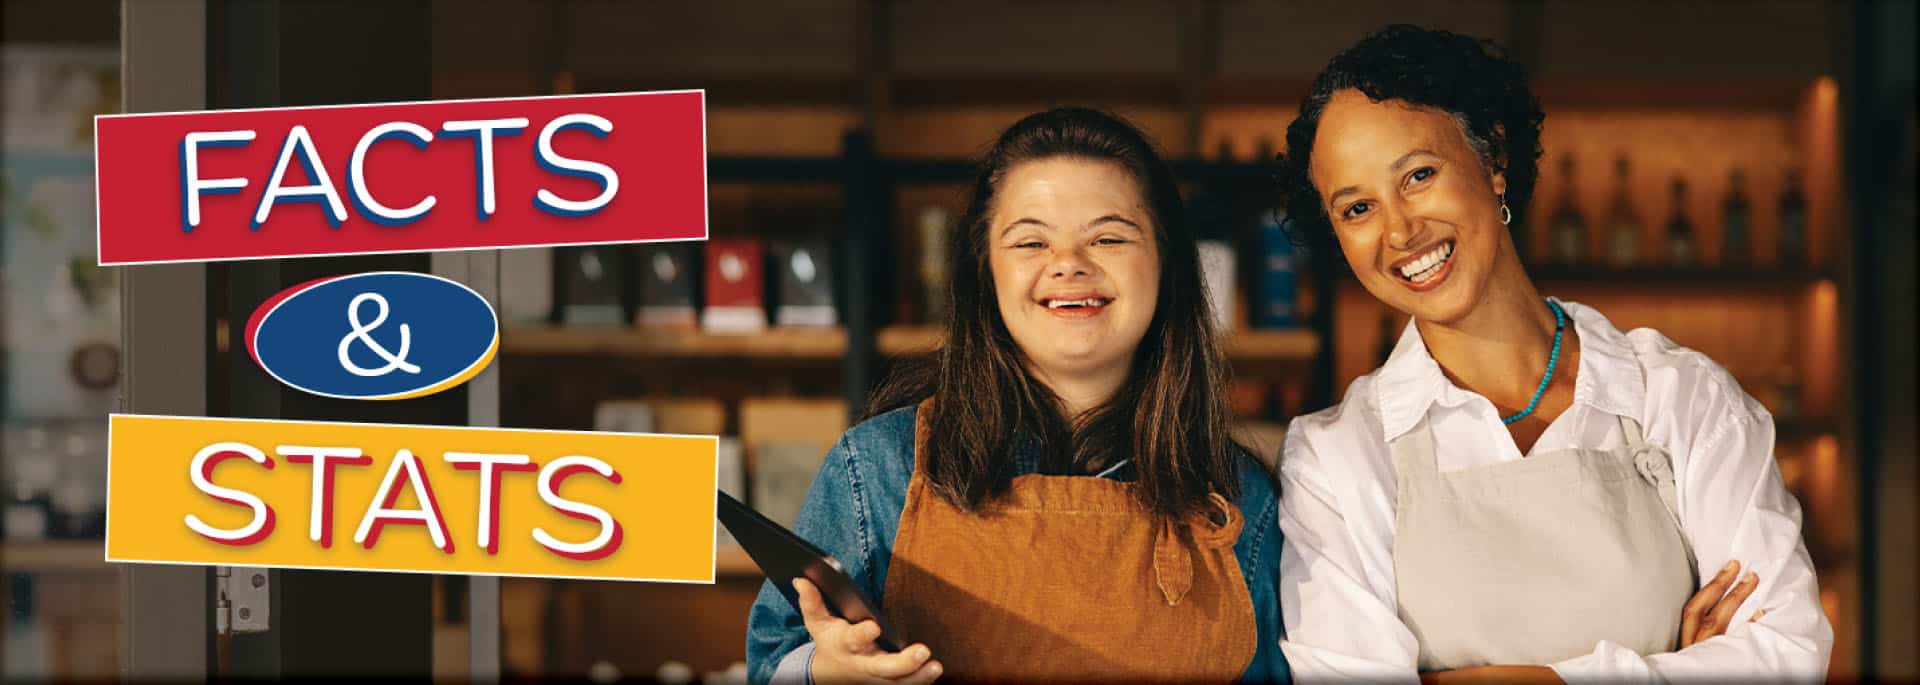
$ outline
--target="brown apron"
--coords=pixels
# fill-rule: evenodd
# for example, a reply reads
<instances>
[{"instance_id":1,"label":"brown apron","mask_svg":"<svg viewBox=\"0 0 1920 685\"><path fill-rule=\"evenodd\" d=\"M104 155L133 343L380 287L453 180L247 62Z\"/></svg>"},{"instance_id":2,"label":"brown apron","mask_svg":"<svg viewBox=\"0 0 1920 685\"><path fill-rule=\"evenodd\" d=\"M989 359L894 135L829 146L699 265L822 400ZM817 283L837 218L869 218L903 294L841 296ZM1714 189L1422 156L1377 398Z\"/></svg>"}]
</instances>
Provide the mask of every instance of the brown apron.
<instances>
[{"instance_id":1,"label":"brown apron","mask_svg":"<svg viewBox=\"0 0 1920 685\"><path fill-rule=\"evenodd\" d=\"M1233 547L1243 523L1239 510L1219 495L1212 496L1223 523L1202 515L1180 524L1157 525L1133 497L1133 484L1092 477L1029 475L1014 478L1010 493L974 514L960 510L938 494L919 468L927 433L924 404L916 428L916 458L884 587L885 612L906 640L927 644L949 678L967 681L1235 681L1248 667L1258 647L1255 614Z\"/></svg>"}]
</instances>

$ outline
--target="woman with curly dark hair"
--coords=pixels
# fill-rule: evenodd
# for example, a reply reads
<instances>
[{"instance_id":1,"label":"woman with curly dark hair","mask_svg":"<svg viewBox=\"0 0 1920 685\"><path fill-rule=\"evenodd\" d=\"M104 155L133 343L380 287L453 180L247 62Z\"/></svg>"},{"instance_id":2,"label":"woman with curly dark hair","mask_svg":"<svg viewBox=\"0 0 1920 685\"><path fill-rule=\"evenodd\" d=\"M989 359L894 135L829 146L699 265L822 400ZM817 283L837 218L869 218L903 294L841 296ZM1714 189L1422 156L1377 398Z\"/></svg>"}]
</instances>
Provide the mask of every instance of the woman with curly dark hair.
<instances>
[{"instance_id":1,"label":"woman with curly dark hair","mask_svg":"<svg viewBox=\"0 0 1920 685\"><path fill-rule=\"evenodd\" d=\"M1215 342L1191 231L1174 178L1148 139L1128 123L1099 111L1067 107L1028 116L1006 130L983 159L967 210L950 243L952 283L945 345L931 358L911 363L880 390L867 418L849 430L828 455L808 494L796 531L835 556L910 645L891 653L876 646L877 624L853 624L829 614L815 588L800 580L790 590L766 584L751 612L747 649L750 681L924 683L944 674L967 680L1018 682L1285 681L1288 672L1279 652L1277 495L1265 467L1229 438L1224 392L1227 369Z\"/></svg>"},{"instance_id":2,"label":"woman with curly dark hair","mask_svg":"<svg viewBox=\"0 0 1920 685\"><path fill-rule=\"evenodd\" d=\"M1510 234L1532 197L1544 117L1522 71L1489 43L1446 32L1393 25L1332 58L1289 128L1282 172L1290 215L1315 243L1340 249L1356 278L1373 296L1412 319L1385 365L1350 385L1340 406L1294 420L1282 451L1282 649L1299 679L1476 680L1505 676L1543 682L1584 679L1822 679L1833 640L1800 531L1801 508L1784 487L1773 458L1774 427L1768 413L1715 362L1648 329L1621 332L1589 306L1541 296L1527 273Z\"/></svg>"}]
</instances>

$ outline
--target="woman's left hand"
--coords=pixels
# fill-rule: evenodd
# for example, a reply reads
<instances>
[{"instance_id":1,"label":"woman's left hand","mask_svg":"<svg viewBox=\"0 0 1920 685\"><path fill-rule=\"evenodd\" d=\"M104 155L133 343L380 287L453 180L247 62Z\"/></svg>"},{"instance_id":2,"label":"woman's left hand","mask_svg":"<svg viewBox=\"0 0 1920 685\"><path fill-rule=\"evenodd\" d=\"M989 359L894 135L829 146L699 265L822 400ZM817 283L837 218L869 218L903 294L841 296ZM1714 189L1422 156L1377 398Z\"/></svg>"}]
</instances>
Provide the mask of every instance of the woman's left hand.
<instances>
[{"instance_id":1,"label":"woman's left hand","mask_svg":"<svg viewBox=\"0 0 1920 685\"><path fill-rule=\"evenodd\" d=\"M1740 568L1738 562L1730 562L1690 600L1683 609L1681 648L1725 633L1737 608L1750 596L1757 584L1757 578L1751 573L1736 582ZM1558 684L1564 682L1551 667L1543 666L1516 666L1500 665L1421 673L1421 682L1428 685L1452 683L1547 683ZM1749 620L1757 621L1766 613L1762 609Z\"/></svg>"},{"instance_id":2,"label":"woman's left hand","mask_svg":"<svg viewBox=\"0 0 1920 685\"><path fill-rule=\"evenodd\" d=\"M1552 668L1545 666L1497 665L1421 673L1421 682L1425 685L1442 685L1452 683L1503 683L1560 685L1565 683Z\"/></svg>"},{"instance_id":3,"label":"woman's left hand","mask_svg":"<svg viewBox=\"0 0 1920 685\"><path fill-rule=\"evenodd\" d=\"M1679 648L1684 649L1694 644L1725 634L1731 625L1735 612L1754 591L1758 583L1757 575L1750 571L1744 578L1740 578L1740 565L1738 561L1730 561L1683 606ZM1762 610L1751 616L1750 621L1758 621L1766 612Z\"/></svg>"}]
</instances>

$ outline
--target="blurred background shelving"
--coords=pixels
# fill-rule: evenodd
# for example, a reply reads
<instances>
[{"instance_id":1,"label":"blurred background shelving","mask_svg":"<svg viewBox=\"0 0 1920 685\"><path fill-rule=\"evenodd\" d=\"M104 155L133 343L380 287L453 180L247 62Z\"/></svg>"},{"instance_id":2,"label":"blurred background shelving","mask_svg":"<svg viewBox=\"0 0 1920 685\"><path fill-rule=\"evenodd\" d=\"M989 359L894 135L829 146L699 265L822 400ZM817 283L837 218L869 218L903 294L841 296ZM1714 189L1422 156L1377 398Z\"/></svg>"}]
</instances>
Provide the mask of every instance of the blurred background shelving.
<instances>
[{"instance_id":1,"label":"blurred background shelving","mask_svg":"<svg viewBox=\"0 0 1920 685\"><path fill-rule=\"evenodd\" d=\"M810 329L774 328L755 334L711 333L695 331L622 331L584 330L559 326L547 327L520 326L502 332L503 354L518 357L559 356L563 357L620 358L627 357L658 360L764 358L798 361L841 360L848 351L847 332L839 328ZM1320 343L1309 330L1262 331L1240 331L1223 339L1226 354L1232 360L1310 363L1316 356ZM890 358L935 351L944 338L944 331L936 325L894 325L881 328L874 339L878 354Z\"/></svg>"},{"instance_id":2,"label":"blurred background shelving","mask_svg":"<svg viewBox=\"0 0 1920 685\"><path fill-rule=\"evenodd\" d=\"M58 541L14 542L0 543L0 560L4 560L7 572L26 573L113 573L113 566L104 561L104 545L101 541L89 540L62 540Z\"/></svg>"}]
</instances>

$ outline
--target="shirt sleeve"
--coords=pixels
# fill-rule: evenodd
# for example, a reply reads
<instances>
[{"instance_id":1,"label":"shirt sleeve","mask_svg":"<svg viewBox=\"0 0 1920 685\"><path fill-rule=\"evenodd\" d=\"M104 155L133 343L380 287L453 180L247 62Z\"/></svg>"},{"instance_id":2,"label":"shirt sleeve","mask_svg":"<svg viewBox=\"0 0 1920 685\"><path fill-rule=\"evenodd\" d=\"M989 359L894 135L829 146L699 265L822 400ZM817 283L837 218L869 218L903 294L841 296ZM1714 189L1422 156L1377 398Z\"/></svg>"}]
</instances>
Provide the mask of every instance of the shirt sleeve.
<instances>
[{"instance_id":1,"label":"shirt sleeve","mask_svg":"<svg viewBox=\"0 0 1920 685\"><path fill-rule=\"evenodd\" d=\"M1280 600L1285 636L1279 644L1294 678L1302 682L1417 682L1418 641L1399 619L1389 569L1373 569L1372 575L1387 574L1387 582L1370 582L1360 544L1392 546L1390 540L1369 539L1352 528L1318 455L1310 444L1298 419L1287 433L1281 456L1280 527L1283 537L1280 565Z\"/></svg>"},{"instance_id":2,"label":"shirt sleeve","mask_svg":"<svg viewBox=\"0 0 1920 685\"><path fill-rule=\"evenodd\" d=\"M1774 428L1770 417L1745 393L1722 383L1689 418L1703 437L1674 455L1683 528L1690 539L1704 583L1729 560L1739 560L1743 570L1758 573L1760 583L1738 610L1727 633L1672 653L1641 655L1612 642L1601 642L1591 654L1551 665L1568 682L1632 679L1679 681L1702 679L1815 683L1825 681L1834 635L1820 603L1813 565L1802 539L1802 512L1797 500L1786 490L1774 458ZM1749 621L1758 610L1768 612L1758 621Z\"/></svg>"},{"instance_id":3,"label":"shirt sleeve","mask_svg":"<svg viewBox=\"0 0 1920 685\"><path fill-rule=\"evenodd\" d=\"M789 653L778 662L772 675L770 685L813 685L811 659L816 647L812 642L805 642Z\"/></svg>"},{"instance_id":4,"label":"shirt sleeve","mask_svg":"<svg viewBox=\"0 0 1920 685\"><path fill-rule=\"evenodd\" d=\"M841 561L847 572L871 598L880 596L872 572L876 550L872 532L866 524L870 499L866 497L853 462L856 452L845 436L829 452L807 493L795 532ZM747 635L747 663L750 683L761 685L771 682L792 683L795 676L810 679L811 641L798 611L770 581L764 583L750 611ZM786 658L805 647L808 658Z\"/></svg>"}]
</instances>

